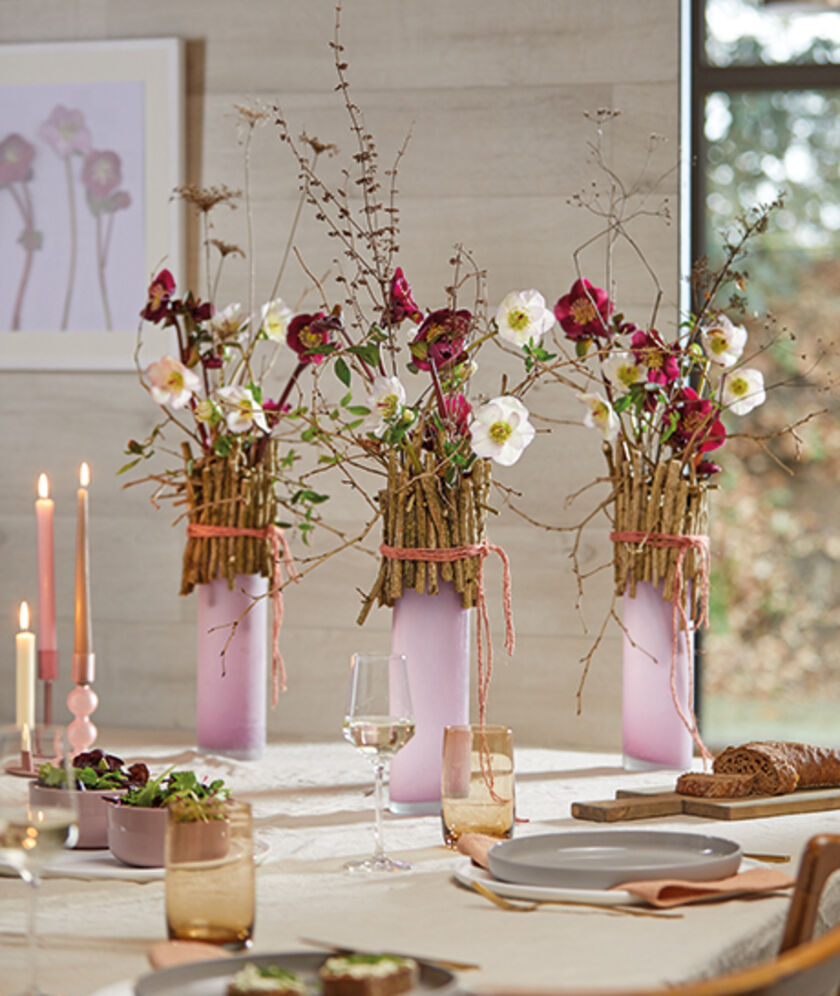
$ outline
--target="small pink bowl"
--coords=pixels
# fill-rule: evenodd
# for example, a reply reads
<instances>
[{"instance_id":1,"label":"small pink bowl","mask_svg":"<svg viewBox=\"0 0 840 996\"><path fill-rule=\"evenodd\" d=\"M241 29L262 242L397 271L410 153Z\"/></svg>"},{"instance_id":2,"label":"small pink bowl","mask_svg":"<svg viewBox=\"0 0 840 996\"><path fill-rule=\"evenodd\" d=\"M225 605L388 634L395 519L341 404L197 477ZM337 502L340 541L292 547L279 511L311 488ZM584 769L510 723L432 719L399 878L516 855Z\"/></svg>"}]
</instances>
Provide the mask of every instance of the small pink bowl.
<instances>
[{"instance_id":1,"label":"small pink bowl","mask_svg":"<svg viewBox=\"0 0 840 996\"><path fill-rule=\"evenodd\" d=\"M129 865L143 867L164 867L164 862L166 829L170 810L163 808L124 806L114 803L106 803L108 847L115 858Z\"/></svg>"}]
</instances>

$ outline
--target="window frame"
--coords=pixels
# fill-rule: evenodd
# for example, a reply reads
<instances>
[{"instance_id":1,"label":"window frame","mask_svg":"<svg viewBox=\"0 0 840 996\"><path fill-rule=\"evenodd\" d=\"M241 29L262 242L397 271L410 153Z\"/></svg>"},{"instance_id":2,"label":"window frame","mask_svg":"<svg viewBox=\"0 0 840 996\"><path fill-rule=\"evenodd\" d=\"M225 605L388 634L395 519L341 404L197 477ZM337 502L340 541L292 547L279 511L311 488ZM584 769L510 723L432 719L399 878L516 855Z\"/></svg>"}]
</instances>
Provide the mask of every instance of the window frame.
<instances>
[{"instance_id":1,"label":"window frame","mask_svg":"<svg viewBox=\"0 0 840 996\"><path fill-rule=\"evenodd\" d=\"M680 134L681 145L688 153L682 157L680 184L680 306L683 314L687 314L691 306L689 278L693 261L706 255L705 214L706 189L704 171L706 145L704 132L706 99L710 93L776 90L840 90L840 67L837 63L823 64L758 64L750 66L714 66L706 60L706 0L681 0L680 21L680 105L681 111ZM703 698L702 693L702 668L703 632L695 632L694 693L695 712L702 729Z\"/></svg>"}]
</instances>

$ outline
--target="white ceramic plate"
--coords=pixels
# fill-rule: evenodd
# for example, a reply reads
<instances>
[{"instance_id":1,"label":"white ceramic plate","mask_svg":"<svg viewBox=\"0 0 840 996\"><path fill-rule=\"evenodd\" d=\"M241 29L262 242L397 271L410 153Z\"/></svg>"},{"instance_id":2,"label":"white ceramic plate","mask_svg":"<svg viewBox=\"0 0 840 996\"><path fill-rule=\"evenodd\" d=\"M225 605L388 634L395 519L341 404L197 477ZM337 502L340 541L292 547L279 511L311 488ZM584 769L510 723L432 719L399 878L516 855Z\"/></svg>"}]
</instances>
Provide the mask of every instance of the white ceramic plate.
<instances>
[{"instance_id":1,"label":"white ceramic plate","mask_svg":"<svg viewBox=\"0 0 840 996\"><path fill-rule=\"evenodd\" d=\"M80 850L68 849L60 853L43 872L44 878L66 878L87 879L116 878L138 882L160 880L164 879L164 867L145 868L126 865L114 858L108 849L92 850ZM267 841L254 839L254 860L258 866L267 858L270 848ZM8 865L0 864L0 876L16 877L16 872Z\"/></svg>"},{"instance_id":2,"label":"white ceramic plate","mask_svg":"<svg viewBox=\"0 0 840 996\"><path fill-rule=\"evenodd\" d=\"M232 977L248 962L260 965L274 964L293 972L309 984L308 991L315 991L318 969L330 955L325 952L294 952L290 953L242 955L205 962L196 962L147 974L136 981L134 992L138 996L223 996ZM458 991L454 973L418 960L420 971L419 983L412 993L433 993L437 996L453 996Z\"/></svg>"},{"instance_id":3,"label":"white ceramic plate","mask_svg":"<svg viewBox=\"0 0 840 996\"><path fill-rule=\"evenodd\" d=\"M495 893L506 898L536 901L548 900L594 904L606 906L617 906L634 904L642 904L642 900L623 890L574 889L513 883L498 880L488 871L474 865L470 859L465 857L458 862L454 872L455 878L462 884L470 887L474 880L486 885Z\"/></svg>"},{"instance_id":4,"label":"white ceramic plate","mask_svg":"<svg viewBox=\"0 0 840 996\"><path fill-rule=\"evenodd\" d=\"M673 878L694 881L704 881L724 878L736 873L741 862L741 848L736 842L719 837L687 832L621 829L546 833L508 840L493 846L488 853L489 868L496 879L530 885L582 889L608 889L623 882Z\"/></svg>"}]
</instances>

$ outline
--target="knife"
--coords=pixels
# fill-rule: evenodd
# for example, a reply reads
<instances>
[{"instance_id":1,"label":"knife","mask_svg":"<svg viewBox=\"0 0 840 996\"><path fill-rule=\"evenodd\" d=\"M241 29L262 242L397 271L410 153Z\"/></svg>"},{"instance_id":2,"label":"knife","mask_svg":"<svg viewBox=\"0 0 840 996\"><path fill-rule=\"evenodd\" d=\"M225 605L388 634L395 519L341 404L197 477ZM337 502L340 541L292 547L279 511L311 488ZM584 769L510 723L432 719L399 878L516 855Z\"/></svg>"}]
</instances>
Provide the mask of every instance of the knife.
<instances>
[{"instance_id":1,"label":"knife","mask_svg":"<svg viewBox=\"0 0 840 996\"><path fill-rule=\"evenodd\" d=\"M450 960L409 955L400 953L399 957L410 957L422 962L451 971L462 971L477 970L481 967L476 964ZM301 937L297 939L302 943L341 955L358 954L380 954L384 952L365 951L358 948L343 947L329 943L309 938Z\"/></svg>"}]
</instances>

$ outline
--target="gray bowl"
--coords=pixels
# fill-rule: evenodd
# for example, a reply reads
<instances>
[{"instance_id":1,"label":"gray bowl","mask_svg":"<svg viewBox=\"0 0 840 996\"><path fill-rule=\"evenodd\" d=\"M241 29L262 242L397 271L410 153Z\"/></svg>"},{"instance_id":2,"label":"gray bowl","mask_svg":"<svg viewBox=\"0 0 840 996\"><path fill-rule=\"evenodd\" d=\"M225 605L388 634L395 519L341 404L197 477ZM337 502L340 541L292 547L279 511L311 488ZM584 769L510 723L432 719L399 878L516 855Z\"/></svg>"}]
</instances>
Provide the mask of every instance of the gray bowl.
<instances>
[{"instance_id":1,"label":"gray bowl","mask_svg":"<svg viewBox=\"0 0 840 996\"><path fill-rule=\"evenodd\" d=\"M701 834L663 831L604 830L545 834L505 841L492 847L488 853L489 870L499 880L521 884L588 889L606 889L631 881L670 879L706 881L724 878L737 872L741 859L741 847L733 841Z\"/></svg>"}]
</instances>

